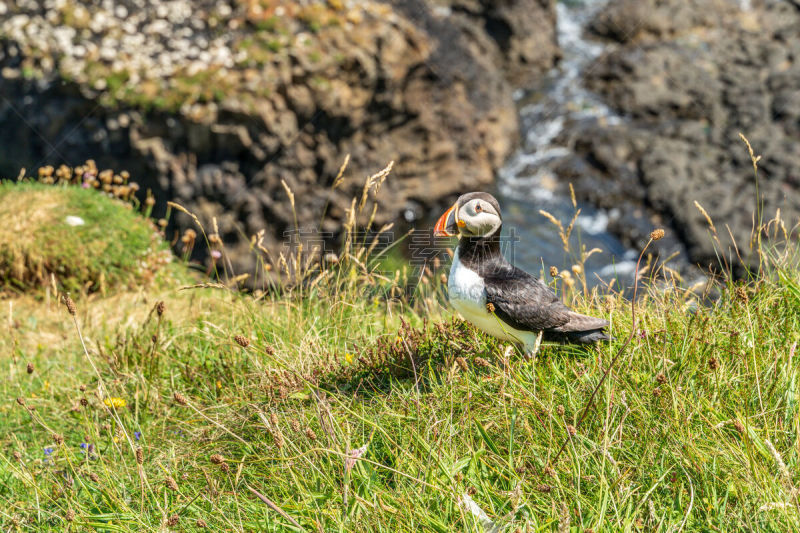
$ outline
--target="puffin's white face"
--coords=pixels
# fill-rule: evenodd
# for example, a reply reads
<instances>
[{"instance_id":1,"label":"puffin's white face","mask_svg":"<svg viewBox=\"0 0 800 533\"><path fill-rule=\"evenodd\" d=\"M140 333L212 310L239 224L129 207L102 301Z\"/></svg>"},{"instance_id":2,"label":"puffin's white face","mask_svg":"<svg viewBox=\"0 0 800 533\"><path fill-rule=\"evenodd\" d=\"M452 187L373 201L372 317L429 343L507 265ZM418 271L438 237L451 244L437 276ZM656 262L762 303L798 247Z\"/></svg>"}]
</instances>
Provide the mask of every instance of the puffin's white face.
<instances>
[{"instance_id":1,"label":"puffin's white face","mask_svg":"<svg viewBox=\"0 0 800 533\"><path fill-rule=\"evenodd\" d=\"M456 222L459 234L463 236L480 237L489 236L498 230L502 223L500 215L490 203L482 199L477 198L469 201L456 209Z\"/></svg>"},{"instance_id":2,"label":"puffin's white face","mask_svg":"<svg viewBox=\"0 0 800 533\"><path fill-rule=\"evenodd\" d=\"M502 221L496 199L487 193L476 192L462 195L457 202L442 215L435 226L434 231L434 236L446 236L487 237L492 235L500 229Z\"/></svg>"}]
</instances>

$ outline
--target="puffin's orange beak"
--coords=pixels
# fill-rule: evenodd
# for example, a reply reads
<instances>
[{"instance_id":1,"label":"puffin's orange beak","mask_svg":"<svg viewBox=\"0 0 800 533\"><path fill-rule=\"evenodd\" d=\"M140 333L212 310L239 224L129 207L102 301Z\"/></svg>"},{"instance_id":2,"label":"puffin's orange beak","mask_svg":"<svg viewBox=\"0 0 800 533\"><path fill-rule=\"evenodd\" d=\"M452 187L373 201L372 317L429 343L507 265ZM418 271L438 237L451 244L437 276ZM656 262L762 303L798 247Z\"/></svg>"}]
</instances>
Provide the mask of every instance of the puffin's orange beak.
<instances>
[{"instance_id":1,"label":"puffin's orange beak","mask_svg":"<svg viewBox=\"0 0 800 533\"><path fill-rule=\"evenodd\" d=\"M449 237L456 236L458 226L456 217L457 209L457 204L453 204L439 219L434 228L434 237Z\"/></svg>"}]
</instances>

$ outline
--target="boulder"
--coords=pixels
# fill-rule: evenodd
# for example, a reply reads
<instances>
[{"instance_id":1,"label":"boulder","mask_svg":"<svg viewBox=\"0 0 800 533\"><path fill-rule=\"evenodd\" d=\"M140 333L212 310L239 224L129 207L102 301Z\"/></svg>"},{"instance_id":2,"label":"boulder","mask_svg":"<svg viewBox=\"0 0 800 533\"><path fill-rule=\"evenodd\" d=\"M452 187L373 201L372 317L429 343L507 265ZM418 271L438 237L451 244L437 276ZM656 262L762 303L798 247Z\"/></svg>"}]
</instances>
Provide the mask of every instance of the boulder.
<instances>
[{"instance_id":1,"label":"boulder","mask_svg":"<svg viewBox=\"0 0 800 533\"><path fill-rule=\"evenodd\" d=\"M588 192L599 204L627 211L640 210L666 224L686 244L690 261L706 266L718 264L719 244L725 257L735 257L734 240L746 263L753 267L758 261L749 246L754 217L760 199L764 222L774 216L779 208L787 228L797 224L800 213L800 144L796 141L800 124L800 102L797 91L800 81L800 8L786 2L753 2L752 10L742 10L738 2L665 0L613 0L591 25L592 30L617 42L586 71L585 80L589 88L599 93L622 118L621 124L573 127L566 133L585 169L585 179L601 185ZM738 134L743 133L761 158L756 179L748 149ZM720 244L714 243L707 220L694 203L701 205L715 224ZM675 17L660 16L665 12L675 13Z\"/></svg>"}]
</instances>

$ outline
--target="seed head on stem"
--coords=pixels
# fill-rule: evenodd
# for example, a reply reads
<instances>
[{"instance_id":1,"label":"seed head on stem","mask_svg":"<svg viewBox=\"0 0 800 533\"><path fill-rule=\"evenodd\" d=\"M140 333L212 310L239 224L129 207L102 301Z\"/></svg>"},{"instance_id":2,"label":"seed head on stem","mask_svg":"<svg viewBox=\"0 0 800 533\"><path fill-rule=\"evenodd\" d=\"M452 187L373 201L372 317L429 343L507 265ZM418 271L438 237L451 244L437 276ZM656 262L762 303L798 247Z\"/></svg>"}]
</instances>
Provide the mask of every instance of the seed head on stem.
<instances>
[{"instance_id":1,"label":"seed head on stem","mask_svg":"<svg viewBox=\"0 0 800 533\"><path fill-rule=\"evenodd\" d=\"M69 295L64 295L62 300L68 311L71 316L76 316L77 310L75 303Z\"/></svg>"}]
</instances>

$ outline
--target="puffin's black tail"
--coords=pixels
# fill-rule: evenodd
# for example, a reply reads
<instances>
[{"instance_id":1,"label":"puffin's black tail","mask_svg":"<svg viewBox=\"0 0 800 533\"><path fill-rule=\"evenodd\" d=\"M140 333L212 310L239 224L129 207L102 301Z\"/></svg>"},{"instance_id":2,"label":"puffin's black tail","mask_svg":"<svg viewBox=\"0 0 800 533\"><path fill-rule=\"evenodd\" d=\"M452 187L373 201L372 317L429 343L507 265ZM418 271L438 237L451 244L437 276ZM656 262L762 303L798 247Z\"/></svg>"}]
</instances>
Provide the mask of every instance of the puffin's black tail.
<instances>
[{"instance_id":1,"label":"puffin's black tail","mask_svg":"<svg viewBox=\"0 0 800 533\"><path fill-rule=\"evenodd\" d=\"M550 331L545 331L543 339L549 342L555 342L563 344L589 344L601 341L609 341L613 338L607 334L602 327L594 330L562 332Z\"/></svg>"},{"instance_id":2,"label":"puffin's black tail","mask_svg":"<svg viewBox=\"0 0 800 533\"><path fill-rule=\"evenodd\" d=\"M609 341L613 339L602 329L596 329L587 331L571 332L568 334L569 338L569 342L575 343L586 344L601 341Z\"/></svg>"},{"instance_id":3,"label":"puffin's black tail","mask_svg":"<svg viewBox=\"0 0 800 533\"><path fill-rule=\"evenodd\" d=\"M545 332L544 339L565 344L571 343L580 344L588 344L600 341L608 341L613 339L605 332L605 328L610 324L607 320L580 314L574 312L570 312L568 321L560 326L551 330Z\"/></svg>"}]
</instances>

